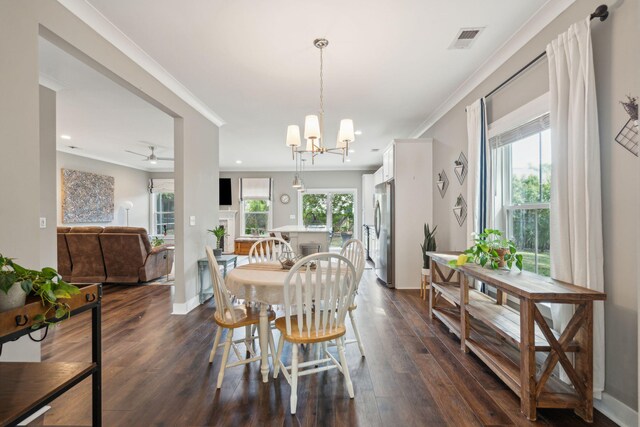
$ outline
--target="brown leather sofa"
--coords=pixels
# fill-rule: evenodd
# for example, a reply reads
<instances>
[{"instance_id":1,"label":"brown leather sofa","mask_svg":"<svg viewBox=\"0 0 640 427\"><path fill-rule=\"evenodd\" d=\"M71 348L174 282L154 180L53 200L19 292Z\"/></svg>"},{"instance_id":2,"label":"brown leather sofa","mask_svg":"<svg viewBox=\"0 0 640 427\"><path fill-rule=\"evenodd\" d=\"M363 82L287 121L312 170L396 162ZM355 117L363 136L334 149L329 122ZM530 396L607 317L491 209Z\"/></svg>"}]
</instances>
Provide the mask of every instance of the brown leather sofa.
<instances>
[{"instance_id":1,"label":"brown leather sofa","mask_svg":"<svg viewBox=\"0 0 640 427\"><path fill-rule=\"evenodd\" d=\"M134 283L151 281L169 273L173 263L174 252L165 245L155 248L151 247L147 233L144 228L131 227L58 227L58 255L59 271L65 280L75 283Z\"/></svg>"},{"instance_id":2,"label":"brown leather sofa","mask_svg":"<svg viewBox=\"0 0 640 427\"><path fill-rule=\"evenodd\" d=\"M69 280L71 276L71 260L68 246L66 238L66 234L70 231L71 227L57 227L57 268L59 273L63 278L65 280Z\"/></svg>"}]
</instances>

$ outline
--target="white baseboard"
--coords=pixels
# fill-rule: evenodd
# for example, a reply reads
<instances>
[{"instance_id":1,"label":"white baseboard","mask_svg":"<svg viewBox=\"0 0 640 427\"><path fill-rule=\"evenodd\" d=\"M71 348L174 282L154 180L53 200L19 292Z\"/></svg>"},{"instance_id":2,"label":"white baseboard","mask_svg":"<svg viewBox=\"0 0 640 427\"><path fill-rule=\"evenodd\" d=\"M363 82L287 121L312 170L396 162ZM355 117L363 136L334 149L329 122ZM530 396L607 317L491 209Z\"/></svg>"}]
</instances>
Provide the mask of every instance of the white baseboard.
<instances>
[{"instance_id":1,"label":"white baseboard","mask_svg":"<svg viewBox=\"0 0 640 427\"><path fill-rule=\"evenodd\" d=\"M601 400L594 399L594 407L617 424L623 427L638 427L638 412L634 410L610 395L603 391Z\"/></svg>"},{"instance_id":2,"label":"white baseboard","mask_svg":"<svg viewBox=\"0 0 640 427\"><path fill-rule=\"evenodd\" d=\"M46 412L52 407L49 406L44 406L39 410L35 413L17 425L20 426L26 426L42 415Z\"/></svg>"},{"instance_id":3,"label":"white baseboard","mask_svg":"<svg viewBox=\"0 0 640 427\"><path fill-rule=\"evenodd\" d=\"M199 300L199 296L196 295L185 303L173 303L173 310L172 314L177 315L186 315L200 304Z\"/></svg>"}]
</instances>

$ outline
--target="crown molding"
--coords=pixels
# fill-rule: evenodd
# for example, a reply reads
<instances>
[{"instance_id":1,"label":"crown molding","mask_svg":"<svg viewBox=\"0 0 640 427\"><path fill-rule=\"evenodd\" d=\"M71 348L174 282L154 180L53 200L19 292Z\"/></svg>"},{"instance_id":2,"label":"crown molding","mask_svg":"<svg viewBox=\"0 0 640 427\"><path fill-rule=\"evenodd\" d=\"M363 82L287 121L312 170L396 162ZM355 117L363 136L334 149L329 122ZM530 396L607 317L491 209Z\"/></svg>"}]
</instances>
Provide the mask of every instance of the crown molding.
<instances>
[{"instance_id":1,"label":"crown molding","mask_svg":"<svg viewBox=\"0 0 640 427\"><path fill-rule=\"evenodd\" d=\"M40 85L57 92L65 88L64 84L58 80L44 73L40 72L39 77L39 83Z\"/></svg>"},{"instance_id":2,"label":"crown molding","mask_svg":"<svg viewBox=\"0 0 640 427\"><path fill-rule=\"evenodd\" d=\"M86 0L57 0L58 2L118 49L143 69L159 81L172 92L199 113L217 126L223 126L226 122L173 76L92 5Z\"/></svg>"},{"instance_id":3,"label":"crown molding","mask_svg":"<svg viewBox=\"0 0 640 427\"><path fill-rule=\"evenodd\" d=\"M484 81L548 25L577 0L549 0L528 20L499 48L439 106L410 134L409 138L417 138L421 136L448 112L452 109L480 84Z\"/></svg>"}]
</instances>

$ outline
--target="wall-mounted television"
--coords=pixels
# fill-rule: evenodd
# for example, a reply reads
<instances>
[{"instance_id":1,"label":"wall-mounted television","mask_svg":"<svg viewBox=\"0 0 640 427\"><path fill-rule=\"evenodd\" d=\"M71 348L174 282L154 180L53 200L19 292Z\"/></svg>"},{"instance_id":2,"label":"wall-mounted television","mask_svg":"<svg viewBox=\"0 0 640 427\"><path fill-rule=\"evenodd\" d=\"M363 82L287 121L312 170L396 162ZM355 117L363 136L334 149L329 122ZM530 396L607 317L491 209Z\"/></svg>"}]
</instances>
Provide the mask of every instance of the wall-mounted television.
<instances>
[{"instance_id":1,"label":"wall-mounted television","mask_svg":"<svg viewBox=\"0 0 640 427\"><path fill-rule=\"evenodd\" d=\"M219 206L232 206L232 197L231 178L219 178Z\"/></svg>"}]
</instances>

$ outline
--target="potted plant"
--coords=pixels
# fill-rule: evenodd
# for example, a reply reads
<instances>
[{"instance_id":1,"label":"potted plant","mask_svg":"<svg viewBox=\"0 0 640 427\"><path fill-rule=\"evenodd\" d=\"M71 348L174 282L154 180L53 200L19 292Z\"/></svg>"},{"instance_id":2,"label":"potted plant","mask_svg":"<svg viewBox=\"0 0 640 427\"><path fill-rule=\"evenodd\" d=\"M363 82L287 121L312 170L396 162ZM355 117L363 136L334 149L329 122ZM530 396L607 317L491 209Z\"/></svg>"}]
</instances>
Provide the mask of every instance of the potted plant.
<instances>
[{"instance_id":1,"label":"potted plant","mask_svg":"<svg viewBox=\"0 0 640 427\"><path fill-rule=\"evenodd\" d=\"M456 203L453 208L455 212L459 217L461 213L463 206L463 200L462 195L459 195L456 200Z\"/></svg>"},{"instance_id":2,"label":"potted plant","mask_svg":"<svg viewBox=\"0 0 640 427\"><path fill-rule=\"evenodd\" d=\"M424 226L424 241L420 244L423 261L422 271L421 288L421 296L426 299L427 290L429 285L430 271L430 258L427 254L427 252L434 251L436 250L436 245L435 234L437 226L430 230L429 225L425 223Z\"/></svg>"},{"instance_id":3,"label":"potted plant","mask_svg":"<svg viewBox=\"0 0 640 427\"><path fill-rule=\"evenodd\" d=\"M151 244L153 248L161 246L165 243L165 241L162 237L156 236L154 236L151 241Z\"/></svg>"},{"instance_id":4,"label":"potted plant","mask_svg":"<svg viewBox=\"0 0 640 427\"><path fill-rule=\"evenodd\" d=\"M208 231L214 235L216 239L216 249L213 250L214 254L214 256L218 257L222 255L222 241L225 235L225 230L223 226L220 226Z\"/></svg>"},{"instance_id":5,"label":"potted plant","mask_svg":"<svg viewBox=\"0 0 640 427\"><path fill-rule=\"evenodd\" d=\"M514 263L522 272L523 266L523 255L518 253L513 241L505 238L500 230L494 229L485 229L484 232L476 235L474 245L469 248L455 260L449 262L452 267L463 265L468 262L475 262L483 267L488 265L491 269L497 269L506 267L511 269Z\"/></svg>"},{"instance_id":6,"label":"potted plant","mask_svg":"<svg viewBox=\"0 0 640 427\"><path fill-rule=\"evenodd\" d=\"M43 306L47 307L45 313L35 315L33 328L37 329L44 324L48 324L47 317L52 310L56 319L61 319L70 314L70 307L61 300L70 298L80 292L76 286L66 283L53 268L46 267L41 270L32 270L24 268L9 258L0 255L0 311L5 311L23 306L27 295L31 293L37 296L41 299Z\"/></svg>"},{"instance_id":7,"label":"potted plant","mask_svg":"<svg viewBox=\"0 0 640 427\"><path fill-rule=\"evenodd\" d=\"M440 191L442 191L444 188L444 184L445 184L444 180L442 176L442 173L438 173L437 185Z\"/></svg>"}]
</instances>

